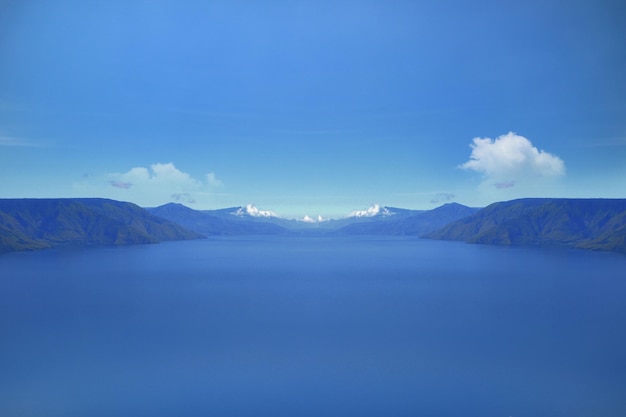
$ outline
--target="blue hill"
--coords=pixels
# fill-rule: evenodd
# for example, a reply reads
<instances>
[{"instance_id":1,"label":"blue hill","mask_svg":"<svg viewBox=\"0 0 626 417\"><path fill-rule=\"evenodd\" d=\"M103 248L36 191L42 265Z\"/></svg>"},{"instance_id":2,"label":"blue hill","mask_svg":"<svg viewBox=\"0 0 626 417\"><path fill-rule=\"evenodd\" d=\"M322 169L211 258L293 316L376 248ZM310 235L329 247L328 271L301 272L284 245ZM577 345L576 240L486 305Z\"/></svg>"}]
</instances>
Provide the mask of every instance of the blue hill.
<instances>
[{"instance_id":1,"label":"blue hill","mask_svg":"<svg viewBox=\"0 0 626 417\"><path fill-rule=\"evenodd\" d=\"M552 246L558 245L598 250L613 251L626 253L626 199L521 199L504 202L495 203L479 211L473 215L459 220L424 236L431 239L458 240L473 243L504 245Z\"/></svg>"},{"instance_id":2,"label":"blue hill","mask_svg":"<svg viewBox=\"0 0 626 417\"><path fill-rule=\"evenodd\" d=\"M39 249L65 245L84 246L111 245L124 245L154 243L162 241L201 238L200 234L187 230L176 224L150 214L135 204L105 199L92 199L0 199L0 253L21 250Z\"/></svg>"}]
</instances>

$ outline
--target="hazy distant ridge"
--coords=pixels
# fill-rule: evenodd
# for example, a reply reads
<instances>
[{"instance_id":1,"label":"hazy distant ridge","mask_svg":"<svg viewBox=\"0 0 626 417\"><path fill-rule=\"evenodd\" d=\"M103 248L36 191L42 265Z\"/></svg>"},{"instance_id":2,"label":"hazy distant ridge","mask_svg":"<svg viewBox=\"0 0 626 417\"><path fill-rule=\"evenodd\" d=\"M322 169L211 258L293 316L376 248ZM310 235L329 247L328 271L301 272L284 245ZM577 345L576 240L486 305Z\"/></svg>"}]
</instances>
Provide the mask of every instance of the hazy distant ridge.
<instances>
[{"instance_id":1,"label":"hazy distant ridge","mask_svg":"<svg viewBox=\"0 0 626 417\"><path fill-rule=\"evenodd\" d=\"M105 199L94 198L92 199L0 199L0 253L10 251L40 249L63 245L89 246L106 245L125 245L149 243L171 240L194 239L202 236L164 219L152 215L135 204Z\"/></svg>"},{"instance_id":2,"label":"hazy distant ridge","mask_svg":"<svg viewBox=\"0 0 626 417\"><path fill-rule=\"evenodd\" d=\"M170 203L154 208L148 209L151 213L177 223L191 230L207 235L303 234L380 234L393 235L410 234L417 235L433 230L461 217L474 213L478 209L473 209L457 204L448 204L433 210L425 211L376 206L376 210L366 215L324 220L310 223L302 220L286 219L279 216L254 216L243 213L240 206L226 209L197 211L177 203Z\"/></svg>"},{"instance_id":3,"label":"hazy distant ridge","mask_svg":"<svg viewBox=\"0 0 626 417\"><path fill-rule=\"evenodd\" d=\"M424 236L431 239L458 240L473 243L501 245L522 245L545 246L562 245L597 250L613 251L626 253L626 199L520 199L492 204L473 215L459 220Z\"/></svg>"},{"instance_id":4,"label":"hazy distant ridge","mask_svg":"<svg viewBox=\"0 0 626 417\"><path fill-rule=\"evenodd\" d=\"M392 218L385 221L375 221L350 224L339 229L337 233L353 235L415 235L420 236L426 233L433 231L459 219L472 215L480 209L468 207L457 203L448 203L431 210L420 212L413 212L401 217L397 219Z\"/></svg>"},{"instance_id":5,"label":"hazy distant ridge","mask_svg":"<svg viewBox=\"0 0 626 417\"><path fill-rule=\"evenodd\" d=\"M152 214L176 223L184 227L207 236L214 235L255 235L260 234L271 235L288 233L288 230L280 225L269 222L258 222L239 218L231 214L236 208L216 210L214 214L208 211L200 211L192 209L178 203L169 203L158 207L146 209Z\"/></svg>"}]
</instances>

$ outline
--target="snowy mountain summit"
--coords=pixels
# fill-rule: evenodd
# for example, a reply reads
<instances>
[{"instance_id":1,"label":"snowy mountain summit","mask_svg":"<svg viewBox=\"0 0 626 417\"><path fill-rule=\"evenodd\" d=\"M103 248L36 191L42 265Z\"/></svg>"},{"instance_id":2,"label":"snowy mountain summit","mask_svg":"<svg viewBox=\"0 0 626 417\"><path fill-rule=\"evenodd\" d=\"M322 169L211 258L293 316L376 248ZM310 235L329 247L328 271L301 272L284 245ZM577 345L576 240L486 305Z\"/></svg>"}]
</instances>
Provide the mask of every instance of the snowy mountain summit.
<instances>
[{"instance_id":1,"label":"snowy mountain summit","mask_svg":"<svg viewBox=\"0 0 626 417\"><path fill-rule=\"evenodd\" d=\"M348 218L353 217L359 218L364 217L372 217L381 216L385 217L397 214L395 212L386 207L382 207L378 204L375 204L365 210L357 210L353 211L347 216Z\"/></svg>"},{"instance_id":2,"label":"snowy mountain summit","mask_svg":"<svg viewBox=\"0 0 626 417\"><path fill-rule=\"evenodd\" d=\"M307 215L306 215L301 219L298 220L307 223L319 223L327 220L320 215L318 215L317 218L313 218Z\"/></svg>"},{"instance_id":3,"label":"snowy mountain summit","mask_svg":"<svg viewBox=\"0 0 626 417\"><path fill-rule=\"evenodd\" d=\"M261 210L252 204L248 204L244 207L240 207L235 211L230 214L241 217L249 216L253 217L272 218L280 218L280 216L274 212L270 210Z\"/></svg>"},{"instance_id":4,"label":"snowy mountain summit","mask_svg":"<svg viewBox=\"0 0 626 417\"><path fill-rule=\"evenodd\" d=\"M363 210L355 210L344 216L336 219L326 218L320 215L316 216L312 216L306 215L299 218L290 218L282 216L271 210L262 210L252 204L248 204L245 206L235 207L228 209L214 210L205 212L222 216L227 214L227 217L235 216L242 220L246 219L251 220L259 220L277 222L285 226L295 227L298 223L302 226L307 225L308 228L323 224L337 226L346 222L382 220L392 220L421 212L417 210L410 210L384 206L375 204L368 208Z\"/></svg>"}]
</instances>

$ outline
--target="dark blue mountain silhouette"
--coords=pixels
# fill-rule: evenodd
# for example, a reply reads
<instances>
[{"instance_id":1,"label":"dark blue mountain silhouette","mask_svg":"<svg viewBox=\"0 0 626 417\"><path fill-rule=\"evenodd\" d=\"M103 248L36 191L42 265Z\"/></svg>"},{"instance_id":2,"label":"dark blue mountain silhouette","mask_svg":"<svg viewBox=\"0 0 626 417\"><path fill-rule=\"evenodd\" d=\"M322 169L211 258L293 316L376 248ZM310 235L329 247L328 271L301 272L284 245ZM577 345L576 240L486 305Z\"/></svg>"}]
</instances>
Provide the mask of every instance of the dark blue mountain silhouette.
<instances>
[{"instance_id":1,"label":"dark blue mountain silhouette","mask_svg":"<svg viewBox=\"0 0 626 417\"><path fill-rule=\"evenodd\" d=\"M544 198L540 199L521 199L491 204L471 216L461 219L425 236L432 239L457 240L475 243L502 245L523 245L546 246L561 245L588 249L612 251L626 253L626 199L561 199Z\"/></svg>"},{"instance_id":2,"label":"dark blue mountain silhouette","mask_svg":"<svg viewBox=\"0 0 626 417\"><path fill-rule=\"evenodd\" d=\"M0 252L48 248L63 245L91 246L102 245L124 245L150 243L156 243L162 241L201 238L200 234L193 232L166 220L152 215L135 204L105 199L0 199Z\"/></svg>"}]
</instances>

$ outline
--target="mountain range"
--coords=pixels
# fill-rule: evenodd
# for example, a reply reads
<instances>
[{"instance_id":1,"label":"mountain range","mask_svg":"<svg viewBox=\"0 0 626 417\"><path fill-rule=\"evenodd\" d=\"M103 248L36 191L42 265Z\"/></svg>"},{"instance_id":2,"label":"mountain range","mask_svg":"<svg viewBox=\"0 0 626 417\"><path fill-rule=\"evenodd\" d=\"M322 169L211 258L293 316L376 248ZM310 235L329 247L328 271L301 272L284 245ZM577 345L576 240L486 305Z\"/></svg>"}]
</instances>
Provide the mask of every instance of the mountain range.
<instances>
[{"instance_id":1,"label":"mountain range","mask_svg":"<svg viewBox=\"0 0 626 417\"><path fill-rule=\"evenodd\" d=\"M177 203L170 203L165 205L146 209L151 213L169 220L197 232L209 235L281 234L408 234L418 234L410 230L406 233L400 233L399 222L428 214L435 211L424 211L387 207L373 206L367 210L354 212L343 218L338 219L316 220L308 219L300 220L283 218L269 211L260 211L252 206L225 208L227 209L197 211ZM448 216L446 220L439 223L446 224L461 217L457 216L452 218ZM361 230L350 228L358 225L370 225ZM440 215L435 212L429 216L433 219ZM435 230L424 225L427 231Z\"/></svg>"},{"instance_id":2,"label":"mountain range","mask_svg":"<svg viewBox=\"0 0 626 417\"><path fill-rule=\"evenodd\" d=\"M145 210L135 204L103 199L0 199L0 253L21 250L29 250L71 245L76 246L127 245L135 244L154 243L169 240L196 239L203 236L164 219L150 214Z\"/></svg>"},{"instance_id":3,"label":"mountain range","mask_svg":"<svg viewBox=\"0 0 626 417\"><path fill-rule=\"evenodd\" d=\"M360 210L354 211L343 218L335 219L311 218L306 216L302 219L289 219L283 218L272 212L260 210L250 204L244 207L233 207L225 209L213 210L204 210L201 212L214 216L230 220L235 220L262 223L270 223L278 225L292 232L316 232L323 233L331 231L335 231L344 227L355 223L376 222L398 220L424 211L381 206L376 204L365 210Z\"/></svg>"},{"instance_id":4,"label":"mountain range","mask_svg":"<svg viewBox=\"0 0 626 417\"><path fill-rule=\"evenodd\" d=\"M275 217L276 222L272 221L270 217L263 217L259 218L249 215L245 216L236 214L241 207L236 207L217 210L209 210L203 211L195 210L178 203L169 203L158 207L145 209L150 213L156 216L163 218L206 236L217 235L254 235L263 234L268 235L287 234L290 230L277 223L281 223L283 219Z\"/></svg>"},{"instance_id":5,"label":"mountain range","mask_svg":"<svg viewBox=\"0 0 626 417\"><path fill-rule=\"evenodd\" d=\"M404 212L403 215L395 217L390 216L382 221L374 219L373 221L361 222L354 222L338 229L336 233L352 235L414 235L419 236L438 229L452 222L473 214L479 210L478 208L472 208L456 203L448 203L434 209L426 211L412 212Z\"/></svg>"},{"instance_id":6,"label":"mountain range","mask_svg":"<svg viewBox=\"0 0 626 417\"><path fill-rule=\"evenodd\" d=\"M306 218L302 220L285 219L272 212L259 210L251 205L214 210L197 210L175 203L145 209L130 203L94 198L90 199L0 199L0 252L40 249L64 245L83 246L155 243L167 240L193 239L219 235L410 235L432 239L457 240L473 243L500 245L561 246L626 253L626 199L579 199L531 198L495 203L481 209L450 203L431 210L412 210L375 205L366 210L354 212L343 218L326 220Z\"/></svg>"},{"instance_id":7,"label":"mountain range","mask_svg":"<svg viewBox=\"0 0 626 417\"><path fill-rule=\"evenodd\" d=\"M458 220L424 236L431 239L457 240L473 243L500 245L546 246L563 246L626 253L626 199L545 199L520 199L492 204L470 216Z\"/></svg>"}]
</instances>

